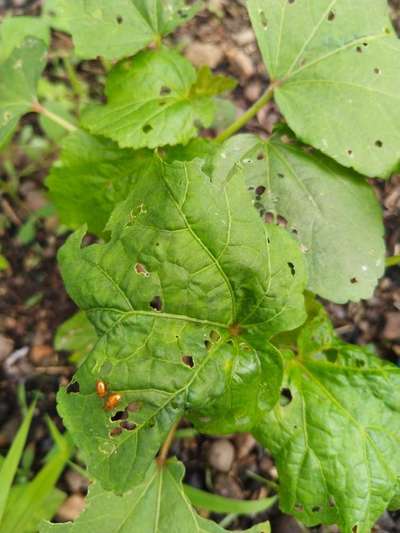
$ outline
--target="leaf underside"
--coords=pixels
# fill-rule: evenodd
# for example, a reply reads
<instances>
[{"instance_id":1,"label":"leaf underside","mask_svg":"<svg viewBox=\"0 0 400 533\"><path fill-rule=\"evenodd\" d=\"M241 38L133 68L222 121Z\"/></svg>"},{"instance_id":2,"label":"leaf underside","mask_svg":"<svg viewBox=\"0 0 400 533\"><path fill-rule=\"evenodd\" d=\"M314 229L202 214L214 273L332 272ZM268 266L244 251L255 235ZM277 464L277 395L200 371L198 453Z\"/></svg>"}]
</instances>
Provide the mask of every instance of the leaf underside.
<instances>
[{"instance_id":1,"label":"leaf underside","mask_svg":"<svg viewBox=\"0 0 400 533\"><path fill-rule=\"evenodd\" d=\"M343 303L371 297L378 279L383 275L385 254L384 232L381 209L373 189L359 174L342 167L326 157L290 139L286 133L281 135L277 132L266 142L252 135L241 135L233 137L224 144L214 158L214 173L225 172L230 168L243 173L255 206L263 216L269 214L278 219L299 241L308 264L309 278L308 288L313 292L334 302Z\"/></svg>"},{"instance_id":2,"label":"leaf underside","mask_svg":"<svg viewBox=\"0 0 400 533\"><path fill-rule=\"evenodd\" d=\"M108 489L124 491L142 478L171 426L188 409L196 410L210 404L225 393L236 371L234 361L242 357L250 363L246 373L264 376L262 386L253 392L251 426L267 408L271 408L278 399L281 379L281 360L276 351L269 349L267 339L281 331L298 327L305 319L302 291L306 281L304 259L294 240L279 227L268 230L242 192L244 186L240 175L213 181L201 171L202 161L197 160L187 163L159 164L159 171L137 181L130 197L116 208L107 226L113 233L109 243L81 248L82 230L72 236L60 252L61 269L68 292L93 323L99 337L95 347L75 376L80 392L59 391L59 408L67 426L80 446L90 471ZM104 380L111 391L121 394L120 404L111 414L104 410L102 401L95 394L95 381ZM227 416L240 420L243 416L243 407L234 403Z\"/></svg>"},{"instance_id":3,"label":"leaf underside","mask_svg":"<svg viewBox=\"0 0 400 533\"><path fill-rule=\"evenodd\" d=\"M86 508L74 523L62 524L45 524L40 528L40 533L60 532L65 533L87 533L91 531L98 533L132 533L137 531L141 533L209 533L221 533L228 531L213 522L199 516L194 510L183 489L182 480L184 472L184 468L182 464L172 459L162 469L153 463L144 482L122 497L105 491L97 484L91 487L87 500ZM265 523L251 527L246 533L270 533L270 526Z\"/></svg>"},{"instance_id":4,"label":"leaf underside","mask_svg":"<svg viewBox=\"0 0 400 533\"><path fill-rule=\"evenodd\" d=\"M287 0L248 0L248 8L264 60L272 79L280 82L275 91L275 98L289 125L300 139L322 151L342 164L368 176L387 177L398 167L400 159L400 97L398 89L400 85L400 45L388 16L387 0L366 0L360 3L349 0L332 0L325 2L318 0L288 2Z\"/></svg>"}]
</instances>

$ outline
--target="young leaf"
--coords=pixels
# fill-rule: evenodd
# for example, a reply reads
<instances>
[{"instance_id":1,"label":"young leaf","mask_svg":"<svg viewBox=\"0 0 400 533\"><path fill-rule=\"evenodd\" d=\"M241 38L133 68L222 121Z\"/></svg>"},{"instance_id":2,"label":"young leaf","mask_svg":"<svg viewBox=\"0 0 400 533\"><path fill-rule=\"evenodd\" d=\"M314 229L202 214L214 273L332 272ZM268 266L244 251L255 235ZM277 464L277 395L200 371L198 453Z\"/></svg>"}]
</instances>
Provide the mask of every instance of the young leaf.
<instances>
[{"instance_id":1,"label":"young leaf","mask_svg":"<svg viewBox=\"0 0 400 533\"><path fill-rule=\"evenodd\" d=\"M400 110L399 101L400 71L397 66L400 52L400 45L389 20L387 0L366 0L358 3L352 0L310 1L305 5L303 1L273 0L248 0L248 9L264 59L272 79L278 83L275 92L276 101L289 124L299 138L319 149L345 166L352 167L364 175L386 177L398 166L400 158Z\"/></svg>"},{"instance_id":2,"label":"young leaf","mask_svg":"<svg viewBox=\"0 0 400 533\"><path fill-rule=\"evenodd\" d=\"M198 1L188 6L186 0L115 0L111 2L107 0L57 0L56 5L62 19L72 34L77 56L88 59L100 56L110 60L116 60L135 54L188 20L194 16L202 7L202 2Z\"/></svg>"},{"instance_id":3,"label":"young leaf","mask_svg":"<svg viewBox=\"0 0 400 533\"><path fill-rule=\"evenodd\" d=\"M118 142L121 147L141 148L146 147L153 148L166 145L185 144L196 135L199 123L209 127L214 119L216 107L214 96L234 87L235 83L232 79L221 76L212 77L209 70L200 70L197 74L190 62L175 51L163 49L142 52L133 58L122 61L114 67L107 78L106 93L108 101L106 105L91 105L83 112L82 123L90 132L108 137Z\"/></svg>"},{"instance_id":4,"label":"young leaf","mask_svg":"<svg viewBox=\"0 0 400 533\"><path fill-rule=\"evenodd\" d=\"M151 151L145 150L136 152L121 149L112 141L94 137L83 132L77 132L68 136L64 141L61 160L54 165L47 179L46 183L50 191L50 198L56 207L61 220L65 224L74 229L86 223L90 232L101 236L105 225L115 205L127 197L136 180L140 175L144 178L157 170L158 164Z\"/></svg>"},{"instance_id":5,"label":"young leaf","mask_svg":"<svg viewBox=\"0 0 400 533\"><path fill-rule=\"evenodd\" d=\"M369 533L373 524L388 505L395 494L400 470L400 461L398 451L398 436L390 429L400 426L400 370L393 365L383 363L366 349L338 343L333 349L311 356L304 354L300 357L287 356L286 375L282 391L282 400L264 420L255 433L258 438L272 453L277 461L280 483L280 504L283 511L294 515L302 522L310 526L322 523L338 523L343 531Z\"/></svg>"},{"instance_id":6,"label":"young leaf","mask_svg":"<svg viewBox=\"0 0 400 533\"><path fill-rule=\"evenodd\" d=\"M44 42L48 47L50 39L50 31L48 25L44 19L40 17L16 16L18 17L7 17L1 22L0 29L0 63L4 62L9 56L15 48L21 46L26 37L34 37Z\"/></svg>"},{"instance_id":7,"label":"young leaf","mask_svg":"<svg viewBox=\"0 0 400 533\"><path fill-rule=\"evenodd\" d=\"M19 118L24 114L30 111L36 99L36 89L37 83L46 62L46 47L44 42L33 37L27 37L20 46L15 49L4 63L0 64L0 148L5 145L15 131Z\"/></svg>"},{"instance_id":8,"label":"young leaf","mask_svg":"<svg viewBox=\"0 0 400 533\"><path fill-rule=\"evenodd\" d=\"M96 484L90 489L86 509L73 524L44 524L40 529L40 533L81 533L106 531L110 533L137 532L144 533L168 533L172 531L176 533L222 533L227 531L215 523L201 517L194 511L182 485L184 470L183 465L175 460L171 460L165 467L161 468L153 464L144 482L122 497L104 491ZM269 525L265 523L253 527L246 533L270 533ZM103 513L106 508L108 513Z\"/></svg>"},{"instance_id":9,"label":"young leaf","mask_svg":"<svg viewBox=\"0 0 400 533\"><path fill-rule=\"evenodd\" d=\"M344 303L350 300L355 301L371 296L379 277L383 276L385 251L383 236L384 232L381 209L373 190L361 176L338 165L319 153L311 152L294 141L289 144L281 141L280 135L276 134L266 142L252 135L241 135L233 137L223 145L214 160L215 174L221 170L225 175L228 168L236 168L243 172L255 204L262 214L267 212L283 217L288 229L296 234L307 259L309 271L309 290L336 303Z\"/></svg>"},{"instance_id":10,"label":"young leaf","mask_svg":"<svg viewBox=\"0 0 400 533\"><path fill-rule=\"evenodd\" d=\"M270 370L272 384L265 388L264 403L277 401L282 365L278 354L266 351L266 339L280 331L295 328L305 320L302 291L305 283L304 261L293 241L281 240L281 231L265 234L265 226L242 193L243 185L240 175L213 182L201 171L202 161L196 160L189 163L160 164L159 171L138 180L129 198L117 207L108 225L113 235L109 243L81 248L82 230L72 236L60 251L60 264L67 291L93 322L99 336L97 344L75 376L80 392L63 390L59 394L59 409L75 440L79 443L90 472L100 480L105 488L124 492L142 478L173 423L188 409L198 409L225 391L224 361L242 351L252 352L256 362L248 371ZM119 406L111 413L104 410L102 401L96 395L96 380L104 380L111 391L121 396ZM120 410L117 419L110 416Z\"/></svg>"}]
</instances>

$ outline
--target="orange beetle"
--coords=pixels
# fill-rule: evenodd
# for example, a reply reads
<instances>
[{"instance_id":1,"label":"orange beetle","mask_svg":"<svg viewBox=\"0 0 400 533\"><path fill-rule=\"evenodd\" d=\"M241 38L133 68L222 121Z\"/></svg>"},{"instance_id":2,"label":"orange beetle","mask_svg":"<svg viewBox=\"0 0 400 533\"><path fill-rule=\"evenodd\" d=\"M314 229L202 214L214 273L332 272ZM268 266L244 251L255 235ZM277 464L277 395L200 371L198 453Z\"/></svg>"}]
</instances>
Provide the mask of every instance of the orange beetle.
<instances>
[{"instance_id":1,"label":"orange beetle","mask_svg":"<svg viewBox=\"0 0 400 533\"><path fill-rule=\"evenodd\" d=\"M104 406L106 410L110 411L112 410L117 406L121 399L121 395L117 393L114 393L110 394L105 403L105 406Z\"/></svg>"},{"instance_id":2,"label":"orange beetle","mask_svg":"<svg viewBox=\"0 0 400 533\"><path fill-rule=\"evenodd\" d=\"M106 396L107 392L107 386L104 381L100 380L96 381L96 392L99 398L103 398Z\"/></svg>"}]
</instances>

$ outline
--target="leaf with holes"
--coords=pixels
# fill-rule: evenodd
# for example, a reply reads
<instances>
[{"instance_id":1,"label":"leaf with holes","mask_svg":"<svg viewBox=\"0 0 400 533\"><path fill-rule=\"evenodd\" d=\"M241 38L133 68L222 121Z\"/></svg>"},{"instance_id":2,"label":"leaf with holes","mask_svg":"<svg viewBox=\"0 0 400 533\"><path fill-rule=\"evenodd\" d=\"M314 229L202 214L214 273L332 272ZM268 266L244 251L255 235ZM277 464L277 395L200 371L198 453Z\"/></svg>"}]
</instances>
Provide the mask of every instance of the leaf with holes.
<instances>
[{"instance_id":1,"label":"leaf with holes","mask_svg":"<svg viewBox=\"0 0 400 533\"><path fill-rule=\"evenodd\" d=\"M202 7L202 2L198 1L189 5L186 0L115 0L111 2L107 0L57 0L55 4L60 18L72 34L78 57L89 59L101 56L110 60L116 60L133 55L154 42L158 42L162 36L171 32L180 25L192 18Z\"/></svg>"},{"instance_id":2,"label":"leaf with holes","mask_svg":"<svg viewBox=\"0 0 400 533\"><path fill-rule=\"evenodd\" d=\"M82 118L82 125L93 133L109 137L118 142L121 147L141 148L146 147L153 148L166 145L185 144L196 135L198 127L211 125L214 118L216 107L214 96L233 87L235 83L232 79L221 76L212 77L208 70L201 69L197 74L190 62L173 50L163 49L143 52L131 59L125 60L114 67L107 78L106 93L108 101L106 105L93 105L86 109Z\"/></svg>"},{"instance_id":3,"label":"leaf with holes","mask_svg":"<svg viewBox=\"0 0 400 533\"><path fill-rule=\"evenodd\" d=\"M13 51L4 63L0 64L0 147L4 146L11 137L15 130L21 116L30 111L36 100L36 87L40 76L46 62L46 46L44 42L34 37L29 37L24 40L22 44Z\"/></svg>"},{"instance_id":4,"label":"leaf with holes","mask_svg":"<svg viewBox=\"0 0 400 533\"><path fill-rule=\"evenodd\" d=\"M281 136L278 132L266 142L253 135L238 135L224 143L214 159L215 172L222 171L225 175L229 167L243 173L256 207L263 215L269 212L297 236L308 263L309 273L309 289L315 293L334 302L343 303L371 297L378 279L383 275L385 255L384 231L380 206L373 190L363 177L340 166L321 154L314 152L290 139L286 133Z\"/></svg>"},{"instance_id":5,"label":"leaf with holes","mask_svg":"<svg viewBox=\"0 0 400 533\"><path fill-rule=\"evenodd\" d=\"M171 460L163 467L153 464L144 482L122 497L105 491L97 484L91 487L87 501L86 508L74 523L60 524L44 524L40 529L40 533L70 533L82 533L106 531L110 533L125 533L137 531L141 533L201 533L222 533L228 531L215 523L200 516L196 513L184 491L182 481L184 473L184 466L175 460ZM266 522L252 527L246 533L270 533L270 527ZM106 508L108 513L103 513Z\"/></svg>"},{"instance_id":6,"label":"leaf with holes","mask_svg":"<svg viewBox=\"0 0 400 533\"><path fill-rule=\"evenodd\" d=\"M283 511L292 514L307 525L338 523L343 531L369 533L376 519L383 513L395 494L400 473L400 461L398 451L399 438L395 429L400 423L400 369L389 363L385 364L367 349L346 344L338 340L333 341L330 348L324 335L319 351L314 344L310 354L306 350L297 356L286 353L285 377L280 403L266 417L254 434L268 448L276 459L280 482L280 504ZM321 335L321 321L317 318L307 334Z\"/></svg>"},{"instance_id":7,"label":"leaf with holes","mask_svg":"<svg viewBox=\"0 0 400 533\"><path fill-rule=\"evenodd\" d=\"M95 326L99 337L96 346L75 375L76 384L59 392L59 409L74 438L79 444L90 471L108 490L125 491L142 478L171 427L187 409L197 410L223 393L226 386L225 362L244 351L254 354L248 372L259 372L261 367L270 380L260 407L271 404L278 398L281 376L281 361L276 352L266 350L267 339L278 332L298 327L305 319L302 291L306 281L303 259L293 240L278 230L269 233L248 200L243 198L241 176L212 181L201 169L204 162L197 160L186 163L160 164L158 172L138 180L129 198L116 208L107 227L113 232L110 242L81 248L84 229L74 234L60 251L60 264L67 290ZM104 410L104 401L96 395L96 380L105 381L110 396L105 405L116 409Z\"/></svg>"},{"instance_id":8,"label":"leaf with holes","mask_svg":"<svg viewBox=\"0 0 400 533\"><path fill-rule=\"evenodd\" d=\"M279 107L297 136L335 159L344 166L352 167L364 175L386 177L400 164L400 108L399 101L400 71L399 67L400 45L388 15L387 0L365 0L359 3L352 0L331 0L324 2L317 0L248 0L248 8L261 50L270 75L276 84L275 97Z\"/></svg>"}]
</instances>

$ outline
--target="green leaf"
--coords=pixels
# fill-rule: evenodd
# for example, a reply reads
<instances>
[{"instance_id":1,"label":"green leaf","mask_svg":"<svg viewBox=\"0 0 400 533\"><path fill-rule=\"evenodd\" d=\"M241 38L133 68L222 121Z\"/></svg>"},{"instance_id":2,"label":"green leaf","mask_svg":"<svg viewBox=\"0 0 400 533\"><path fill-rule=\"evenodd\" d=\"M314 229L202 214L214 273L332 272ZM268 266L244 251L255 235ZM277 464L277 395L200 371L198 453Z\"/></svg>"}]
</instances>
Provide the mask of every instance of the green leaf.
<instances>
[{"instance_id":1,"label":"green leaf","mask_svg":"<svg viewBox=\"0 0 400 533\"><path fill-rule=\"evenodd\" d=\"M24 40L22 44L14 50L5 62L0 65L0 148L5 145L15 131L19 119L23 115L31 110L36 98L36 87L40 76L46 62L46 47L44 42L33 37L29 37Z\"/></svg>"},{"instance_id":2,"label":"green leaf","mask_svg":"<svg viewBox=\"0 0 400 533\"><path fill-rule=\"evenodd\" d=\"M184 485L183 488L186 495L194 506L212 512L224 514L231 513L247 515L257 514L271 508L275 503L277 499L277 496L270 497L257 500L241 500L228 498L199 489L188 485Z\"/></svg>"},{"instance_id":3,"label":"green leaf","mask_svg":"<svg viewBox=\"0 0 400 533\"><path fill-rule=\"evenodd\" d=\"M48 26L56 30L68 33L69 31L69 25L63 14L62 2L59 0L43 0L42 4L42 17L45 18Z\"/></svg>"},{"instance_id":4,"label":"green leaf","mask_svg":"<svg viewBox=\"0 0 400 533\"><path fill-rule=\"evenodd\" d=\"M35 406L34 402L29 409L16 435L4 461L2 463L0 471L0 484L1 488L0 497L0 524L2 521L10 491L17 468L21 458L27 437L34 412Z\"/></svg>"},{"instance_id":5,"label":"green leaf","mask_svg":"<svg viewBox=\"0 0 400 533\"><path fill-rule=\"evenodd\" d=\"M73 524L44 524L40 529L40 533L65 532L82 533L104 531L112 533L141 531L139 533L168 533L172 531L176 533L222 533L227 531L215 523L199 516L192 507L185 493L182 483L184 468L182 464L172 459L165 467L161 468L153 464L144 482L122 497L104 491L96 484L90 488L86 509ZM270 533L269 525L265 523L253 527L246 533ZM108 513L103 513L106 508Z\"/></svg>"},{"instance_id":6,"label":"green leaf","mask_svg":"<svg viewBox=\"0 0 400 533\"><path fill-rule=\"evenodd\" d=\"M75 314L70 318L61 324L57 330L54 343L56 351L68 351L72 352L70 358L76 363L80 362L93 348L97 338L94 328L88 319L85 313L80 311Z\"/></svg>"},{"instance_id":7,"label":"green leaf","mask_svg":"<svg viewBox=\"0 0 400 533\"><path fill-rule=\"evenodd\" d=\"M379 278L383 275L385 254L384 232L381 209L373 189L361 176L336 164L326 157L292 141L288 145L288 136L276 134L266 142L253 135L238 135L225 142L214 160L215 174L221 169L225 173L231 168L243 173L254 200L254 205L263 215L267 212L284 218L290 231L295 233L307 260L309 272L309 290L323 297L338 303L344 303L350 300L355 301L371 296Z\"/></svg>"},{"instance_id":8,"label":"green leaf","mask_svg":"<svg viewBox=\"0 0 400 533\"><path fill-rule=\"evenodd\" d=\"M7 17L1 22L0 29L0 64L8 58L15 48L20 47L27 37L34 37L44 42L48 47L50 39L50 30L45 20L40 17L19 16L15 17Z\"/></svg>"},{"instance_id":9,"label":"green leaf","mask_svg":"<svg viewBox=\"0 0 400 533\"><path fill-rule=\"evenodd\" d=\"M83 132L77 132L64 139L61 160L54 165L47 179L46 183L50 191L50 197L57 209L61 222L74 229L86 223L90 232L100 235L115 205L127 197L136 180L140 176L150 176L157 167L152 152L145 150L134 152L130 150L122 150L114 143L108 140L91 136Z\"/></svg>"},{"instance_id":10,"label":"green leaf","mask_svg":"<svg viewBox=\"0 0 400 533\"><path fill-rule=\"evenodd\" d=\"M6 255L0 254L0 272L3 271L7 270L11 267L10 266L9 262L5 256Z\"/></svg>"},{"instance_id":11,"label":"green leaf","mask_svg":"<svg viewBox=\"0 0 400 533\"><path fill-rule=\"evenodd\" d=\"M310 355L286 356L285 378L282 391L282 401L267 415L255 434L262 444L268 448L276 459L280 483L280 505L283 511L292 514L302 522L309 526L325 523L338 523L342 531L369 533L373 524L388 505L395 494L400 473L400 461L398 453L399 439L395 429L400 425L400 370L392 364L385 364L367 349L342 343L337 341L333 348ZM314 323L314 332L320 331L320 324Z\"/></svg>"},{"instance_id":12,"label":"green leaf","mask_svg":"<svg viewBox=\"0 0 400 533\"><path fill-rule=\"evenodd\" d=\"M351 0L311 1L265 0L248 0L248 8L261 50L271 78L278 82L275 91L275 98L289 125L302 140L322 151L342 164L369 176L387 177L397 168L400 158L400 110L399 99L400 71L397 66L400 52L400 45L388 16L387 0L366 0L358 3Z\"/></svg>"},{"instance_id":13,"label":"green leaf","mask_svg":"<svg viewBox=\"0 0 400 533\"><path fill-rule=\"evenodd\" d=\"M163 48L161 49L142 52L133 58L125 60L117 64L108 75L106 89L107 105L91 105L83 112L82 123L90 132L108 137L118 142L121 147L141 148L146 147L153 148L166 145L184 144L197 134L198 128L201 124L206 127L211 125L215 116L216 106L214 96L236 85L233 80L220 76L212 77L208 69L197 72L189 61L175 51Z\"/></svg>"},{"instance_id":14,"label":"green leaf","mask_svg":"<svg viewBox=\"0 0 400 533\"><path fill-rule=\"evenodd\" d=\"M261 408L274 402L278 398L281 375L281 361L278 353L266 350L266 340L278 332L298 327L305 320L303 295L305 271L302 257L294 242L277 228L266 234L266 228L243 193L243 183L240 176L212 181L201 170L203 161L160 163L158 171L138 179L129 198L117 207L108 225L113 235L109 243L81 248L84 230L75 233L60 251L60 265L67 290L78 305L85 311L97 330L98 342L75 376L80 392L62 389L59 395L59 409L74 438L79 444L90 472L108 489L125 491L142 478L172 425L188 409L197 410L223 393L226 385L224 361L246 351L253 353L254 372L270 368L270 381L262 387L271 397L262 398ZM113 419L95 392L95 380L104 380L111 391L122 395L118 408L127 419Z\"/></svg>"},{"instance_id":15,"label":"green leaf","mask_svg":"<svg viewBox=\"0 0 400 533\"><path fill-rule=\"evenodd\" d=\"M111 2L107 0L59 0L56 4L59 15L72 34L76 50L76 54L80 57L89 59L101 56L109 60L116 60L133 55L145 48L152 42L157 42L162 36L171 32L177 27L193 17L202 8L202 2L198 1L189 6L185 0L115 0Z\"/></svg>"}]
</instances>

